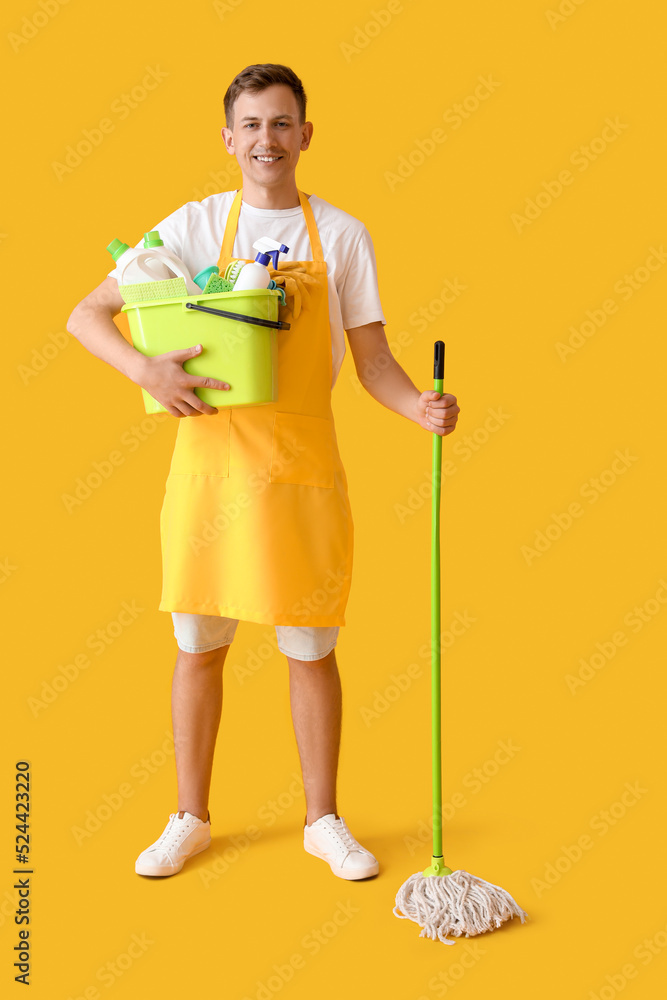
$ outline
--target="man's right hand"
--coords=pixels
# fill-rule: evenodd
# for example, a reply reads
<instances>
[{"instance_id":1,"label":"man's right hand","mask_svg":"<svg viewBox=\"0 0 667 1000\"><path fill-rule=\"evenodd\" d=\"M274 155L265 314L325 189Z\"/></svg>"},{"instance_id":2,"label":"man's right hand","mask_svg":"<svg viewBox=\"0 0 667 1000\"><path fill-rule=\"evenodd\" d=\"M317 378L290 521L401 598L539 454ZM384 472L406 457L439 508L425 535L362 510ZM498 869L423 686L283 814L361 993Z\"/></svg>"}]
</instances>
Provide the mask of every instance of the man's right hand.
<instances>
[{"instance_id":1,"label":"man's right hand","mask_svg":"<svg viewBox=\"0 0 667 1000\"><path fill-rule=\"evenodd\" d=\"M194 392L194 388L207 388L225 390L230 388L229 384L211 377L197 376L187 373L182 366L188 360L201 354L202 346L196 345L186 349L176 350L151 357L145 356L135 381L163 406L172 415L178 417L216 414L219 410L200 399Z\"/></svg>"}]
</instances>

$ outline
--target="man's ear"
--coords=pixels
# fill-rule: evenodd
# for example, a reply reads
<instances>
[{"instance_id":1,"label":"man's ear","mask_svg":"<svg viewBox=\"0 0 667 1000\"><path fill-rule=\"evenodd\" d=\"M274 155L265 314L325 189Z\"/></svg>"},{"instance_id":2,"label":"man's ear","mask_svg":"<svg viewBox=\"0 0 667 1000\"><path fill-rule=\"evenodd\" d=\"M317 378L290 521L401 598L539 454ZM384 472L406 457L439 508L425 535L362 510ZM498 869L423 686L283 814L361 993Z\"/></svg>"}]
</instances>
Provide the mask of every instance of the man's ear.
<instances>
[{"instance_id":1,"label":"man's ear","mask_svg":"<svg viewBox=\"0 0 667 1000\"><path fill-rule=\"evenodd\" d=\"M302 140L300 148L302 151L308 149L312 138L313 130L313 126L312 122L306 122L302 127Z\"/></svg>"},{"instance_id":2,"label":"man's ear","mask_svg":"<svg viewBox=\"0 0 667 1000\"><path fill-rule=\"evenodd\" d=\"M221 134L223 138L227 152L231 155L235 155L235 151L232 130L225 126L221 130Z\"/></svg>"}]
</instances>

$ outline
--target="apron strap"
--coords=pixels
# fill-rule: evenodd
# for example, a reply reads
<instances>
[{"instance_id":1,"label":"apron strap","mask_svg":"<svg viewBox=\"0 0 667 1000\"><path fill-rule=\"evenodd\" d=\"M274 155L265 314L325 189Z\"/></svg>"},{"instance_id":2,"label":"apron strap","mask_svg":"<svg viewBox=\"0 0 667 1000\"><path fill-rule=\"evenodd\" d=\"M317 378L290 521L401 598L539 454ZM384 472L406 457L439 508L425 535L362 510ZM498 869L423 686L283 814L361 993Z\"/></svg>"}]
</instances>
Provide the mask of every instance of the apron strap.
<instances>
[{"instance_id":1,"label":"apron strap","mask_svg":"<svg viewBox=\"0 0 667 1000\"><path fill-rule=\"evenodd\" d=\"M240 211L242 198L242 189L239 189L234 199L228 215L221 251L220 260L232 258L232 253Z\"/></svg>"},{"instance_id":2,"label":"apron strap","mask_svg":"<svg viewBox=\"0 0 667 1000\"><path fill-rule=\"evenodd\" d=\"M232 258L232 254L241 206L243 189L239 189L234 199L228 215L221 251L220 260L227 260ZM313 261L323 262L323 252L313 211L308 199L300 189L298 193L301 207L304 214L310 242Z\"/></svg>"},{"instance_id":3,"label":"apron strap","mask_svg":"<svg viewBox=\"0 0 667 1000\"><path fill-rule=\"evenodd\" d=\"M323 262L324 260L322 248L317 227L312 208L308 199L303 192L299 190L298 192L301 205L305 218L310 242L313 261Z\"/></svg>"}]
</instances>

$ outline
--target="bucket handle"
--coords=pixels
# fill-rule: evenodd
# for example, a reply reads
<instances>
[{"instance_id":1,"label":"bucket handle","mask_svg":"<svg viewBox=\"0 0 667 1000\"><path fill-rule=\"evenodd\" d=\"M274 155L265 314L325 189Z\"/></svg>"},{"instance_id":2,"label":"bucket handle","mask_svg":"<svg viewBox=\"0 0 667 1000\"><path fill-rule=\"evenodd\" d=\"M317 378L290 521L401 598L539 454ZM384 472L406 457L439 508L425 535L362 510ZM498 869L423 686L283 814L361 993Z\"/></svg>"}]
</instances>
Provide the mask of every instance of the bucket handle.
<instances>
[{"instance_id":1,"label":"bucket handle","mask_svg":"<svg viewBox=\"0 0 667 1000\"><path fill-rule=\"evenodd\" d=\"M187 301L184 305L188 308L251 324L266 327L277 329L290 329L290 324L280 320L274 321L237 313L216 309L195 304Z\"/></svg>"}]
</instances>

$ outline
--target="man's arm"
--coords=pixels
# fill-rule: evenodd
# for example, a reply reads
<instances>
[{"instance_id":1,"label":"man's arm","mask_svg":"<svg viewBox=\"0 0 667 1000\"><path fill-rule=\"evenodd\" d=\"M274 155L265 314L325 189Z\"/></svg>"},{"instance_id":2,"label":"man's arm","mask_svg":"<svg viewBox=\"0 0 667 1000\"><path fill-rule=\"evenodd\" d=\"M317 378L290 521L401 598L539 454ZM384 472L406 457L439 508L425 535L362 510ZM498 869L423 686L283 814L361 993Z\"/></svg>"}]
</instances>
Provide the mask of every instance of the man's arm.
<instances>
[{"instance_id":1,"label":"man's arm","mask_svg":"<svg viewBox=\"0 0 667 1000\"><path fill-rule=\"evenodd\" d=\"M213 378L189 375L181 365L201 352L198 346L150 357L143 355L125 339L112 319L119 313L124 303L115 278L107 276L102 283L89 294L74 308L67 322L67 331L94 355L107 363L145 389L165 407L169 413L177 417L218 413L217 409L201 400L194 392L195 386L228 390L229 384Z\"/></svg>"},{"instance_id":2,"label":"man's arm","mask_svg":"<svg viewBox=\"0 0 667 1000\"><path fill-rule=\"evenodd\" d=\"M115 278L107 276L102 283L88 295L74 308L67 322L67 331L78 340L91 353L112 366L134 382L140 384L144 356L133 347L123 336L113 321L113 317L121 311L124 301L118 290L118 284Z\"/></svg>"},{"instance_id":3,"label":"man's arm","mask_svg":"<svg viewBox=\"0 0 667 1000\"><path fill-rule=\"evenodd\" d=\"M446 435L454 430L460 409L453 394L441 394L434 390L419 391L393 356L387 342L383 324L378 321L346 331L360 382L373 398L389 409L417 423L426 430Z\"/></svg>"}]
</instances>

